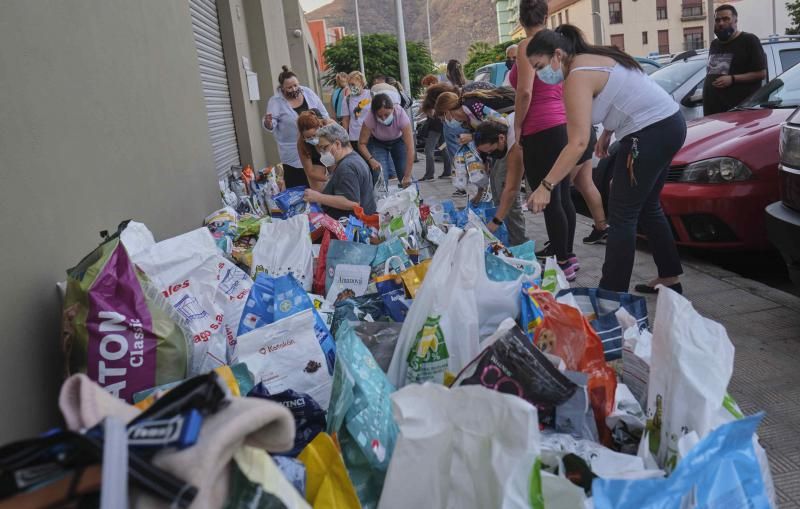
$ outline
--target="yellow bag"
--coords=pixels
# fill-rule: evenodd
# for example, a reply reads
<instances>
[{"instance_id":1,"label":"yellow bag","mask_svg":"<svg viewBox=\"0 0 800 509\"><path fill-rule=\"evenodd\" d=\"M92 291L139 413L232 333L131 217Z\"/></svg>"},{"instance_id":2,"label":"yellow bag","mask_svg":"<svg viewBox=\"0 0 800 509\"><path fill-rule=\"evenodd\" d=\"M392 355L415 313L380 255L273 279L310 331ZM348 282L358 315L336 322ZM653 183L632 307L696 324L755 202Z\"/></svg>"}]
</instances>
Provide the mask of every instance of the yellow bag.
<instances>
[{"instance_id":1,"label":"yellow bag","mask_svg":"<svg viewBox=\"0 0 800 509\"><path fill-rule=\"evenodd\" d=\"M406 292L410 298L414 298L424 279L431 262L429 258L399 274L405 284Z\"/></svg>"},{"instance_id":2,"label":"yellow bag","mask_svg":"<svg viewBox=\"0 0 800 509\"><path fill-rule=\"evenodd\" d=\"M316 509L360 509L361 505L357 497L355 490L345 467L342 457L331 436L326 433L319 433L303 450L297 458L305 464L307 472L306 489L306 500Z\"/></svg>"}]
</instances>

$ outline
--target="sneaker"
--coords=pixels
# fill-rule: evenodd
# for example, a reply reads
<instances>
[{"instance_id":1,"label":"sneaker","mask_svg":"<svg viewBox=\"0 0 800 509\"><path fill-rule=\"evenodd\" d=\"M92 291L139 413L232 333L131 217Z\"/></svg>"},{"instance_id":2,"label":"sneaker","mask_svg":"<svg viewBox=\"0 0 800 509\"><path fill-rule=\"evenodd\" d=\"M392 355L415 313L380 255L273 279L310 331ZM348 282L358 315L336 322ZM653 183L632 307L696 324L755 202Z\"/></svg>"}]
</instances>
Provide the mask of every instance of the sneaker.
<instances>
[{"instance_id":1,"label":"sneaker","mask_svg":"<svg viewBox=\"0 0 800 509\"><path fill-rule=\"evenodd\" d=\"M578 258L574 253L570 253L568 256L568 262L570 262L575 268L575 272L579 271L581 267Z\"/></svg>"},{"instance_id":2,"label":"sneaker","mask_svg":"<svg viewBox=\"0 0 800 509\"><path fill-rule=\"evenodd\" d=\"M568 282L574 282L577 277L577 270L575 267L575 265L569 261L563 262L559 262L558 265L564 274Z\"/></svg>"},{"instance_id":3,"label":"sneaker","mask_svg":"<svg viewBox=\"0 0 800 509\"><path fill-rule=\"evenodd\" d=\"M597 229L593 224L591 234L587 237L583 238L583 243L589 245L604 244L608 236L608 227L603 230Z\"/></svg>"},{"instance_id":4,"label":"sneaker","mask_svg":"<svg viewBox=\"0 0 800 509\"><path fill-rule=\"evenodd\" d=\"M433 176L424 176L418 181L422 182L431 181L435 180L435 177Z\"/></svg>"},{"instance_id":5,"label":"sneaker","mask_svg":"<svg viewBox=\"0 0 800 509\"><path fill-rule=\"evenodd\" d=\"M451 174L443 174L439 176L438 179L449 179L451 178Z\"/></svg>"},{"instance_id":6,"label":"sneaker","mask_svg":"<svg viewBox=\"0 0 800 509\"><path fill-rule=\"evenodd\" d=\"M555 256L555 252L550 242L548 241L544 244L544 248L540 250L535 252L536 257L542 259L551 257Z\"/></svg>"},{"instance_id":7,"label":"sneaker","mask_svg":"<svg viewBox=\"0 0 800 509\"><path fill-rule=\"evenodd\" d=\"M453 196L466 196L466 194L467 194L465 190L456 190L453 194Z\"/></svg>"}]
</instances>

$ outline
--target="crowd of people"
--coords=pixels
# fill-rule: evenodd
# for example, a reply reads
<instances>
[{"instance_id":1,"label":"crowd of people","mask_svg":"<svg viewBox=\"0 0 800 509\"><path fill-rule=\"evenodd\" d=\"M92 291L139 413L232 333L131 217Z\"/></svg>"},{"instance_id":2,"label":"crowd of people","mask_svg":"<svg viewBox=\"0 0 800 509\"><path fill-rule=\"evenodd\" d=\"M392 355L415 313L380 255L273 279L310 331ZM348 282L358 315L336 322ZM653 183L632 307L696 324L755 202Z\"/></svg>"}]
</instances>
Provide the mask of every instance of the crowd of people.
<instances>
[{"instance_id":1,"label":"crowd of people","mask_svg":"<svg viewBox=\"0 0 800 509\"><path fill-rule=\"evenodd\" d=\"M687 126L676 102L644 73L636 59L614 47L589 45L578 28L567 24L552 30L546 28L547 0L520 0L519 19L527 37L506 49L506 82L500 88L486 82L468 82L458 60L448 61L445 81L429 74L422 79L421 111L426 117L424 182L436 179L434 155L442 145L443 172L437 178L451 178L455 156L466 145L471 145L485 158L496 215L487 226L493 231L505 223L512 246L526 241L522 201L532 213L543 213L548 239L537 255L543 258L554 256L568 280L574 280L581 265L575 253L576 211L570 194L573 185L584 198L594 222L591 233L582 240L587 244L607 244L600 288L628 292L634 259L637 232L646 233L658 271L657 279L634 286L639 293L654 293L660 283L682 292L679 277L683 271L672 233L659 201L669 164L685 140ZM276 136L287 186L307 185L306 199L322 204L335 218L360 206L370 215L376 209L372 186L381 178L404 187L411 184L415 151L414 126L408 112L412 100L394 78L376 75L370 88L362 72L337 73L330 105L332 116L313 90L300 85L295 75L285 67L279 78L279 93L270 99L263 127ZM592 180L592 155L606 158L613 137L620 147L614 157L607 218L600 193ZM730 18L727 5L717 9Z\"/></svg>"}]
</instances>

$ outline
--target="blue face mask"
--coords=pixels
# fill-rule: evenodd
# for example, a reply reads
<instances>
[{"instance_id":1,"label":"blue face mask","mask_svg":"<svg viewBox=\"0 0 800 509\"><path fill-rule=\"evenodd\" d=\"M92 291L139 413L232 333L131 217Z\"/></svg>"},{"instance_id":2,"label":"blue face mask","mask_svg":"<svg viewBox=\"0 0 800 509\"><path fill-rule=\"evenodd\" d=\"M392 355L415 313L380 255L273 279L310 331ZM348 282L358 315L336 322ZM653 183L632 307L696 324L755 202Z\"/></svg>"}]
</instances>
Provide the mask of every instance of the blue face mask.
<instances>
[{"instance_id":1,"label":"blue face mask","mask_svg":"<svg viewBox=\"0 0 800 509\"><path fill-rule=\"evenodd\" d=\"M562 66L557 70L553 69L552 62L547 66L541 69L537 70L537 75L540 80L545 83L549 85L557 85L565 80Z\"/></svg>"},{"instance_id":2,"label":"blue face mask","mask_svg":"<svg viewBox=\"0 0 800 509\"><path fill-rule=\"evenodd\" d=\"M390 115L389 115L384 119L380 120L380 121L383 125L387 126L391 125L394 119L394 116L392 112Z\"/></svg>"},{"instance_id":3,"label":"blue face mask","mask_svg":"<svg viewBox=\"0 0 800 509\"><path fill-rule=\"evenodd\" d=\"M455 119L445 119L445 124L449 127L453 128L454 129L459 128L462 126L461 122Z\"/></svg>"}]
</instances>

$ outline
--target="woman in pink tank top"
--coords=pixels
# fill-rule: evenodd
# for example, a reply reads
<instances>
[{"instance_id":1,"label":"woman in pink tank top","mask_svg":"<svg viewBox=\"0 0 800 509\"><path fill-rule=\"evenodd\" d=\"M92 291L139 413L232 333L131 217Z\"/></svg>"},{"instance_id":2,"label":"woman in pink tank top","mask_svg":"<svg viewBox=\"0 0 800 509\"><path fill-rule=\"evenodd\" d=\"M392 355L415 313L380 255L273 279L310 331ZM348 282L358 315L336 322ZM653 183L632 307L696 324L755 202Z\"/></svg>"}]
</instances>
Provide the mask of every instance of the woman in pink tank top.
<instances>
[{"instance_id":1,"label":"woman in pink tank top","mask_svg":"<svg viewBox=\"0 0 800 509\"><path fill-rule=\"evenodd\" d=\"M552 186L543 181L567 143L566 112L563 100L563 88L561 83L549 84L538 78L529 61L520 57L511 69L509 79L516 92L514 130L518 133L523 156L526 177L532 190L542 185L552 189L550 202L544 210L545 223L549 239L544 249L536 253L541 257L555 256L568 281L574 281L580 266L573 249L576 221L576 214L570 193L570 182L567 178L562 183ZM575 185L584 195L595 220L598 233L586 238L584 242L590 241L595 242L605 227L605 219L600 195L592 180L591 160L595 138L593 133L592 142L575 169ZM526 39L520 42L518 52L523 55L532 37L544 28L548 13L547 0L520 0L520 21L526 32Z\"/></svg>"}]
</instances>

